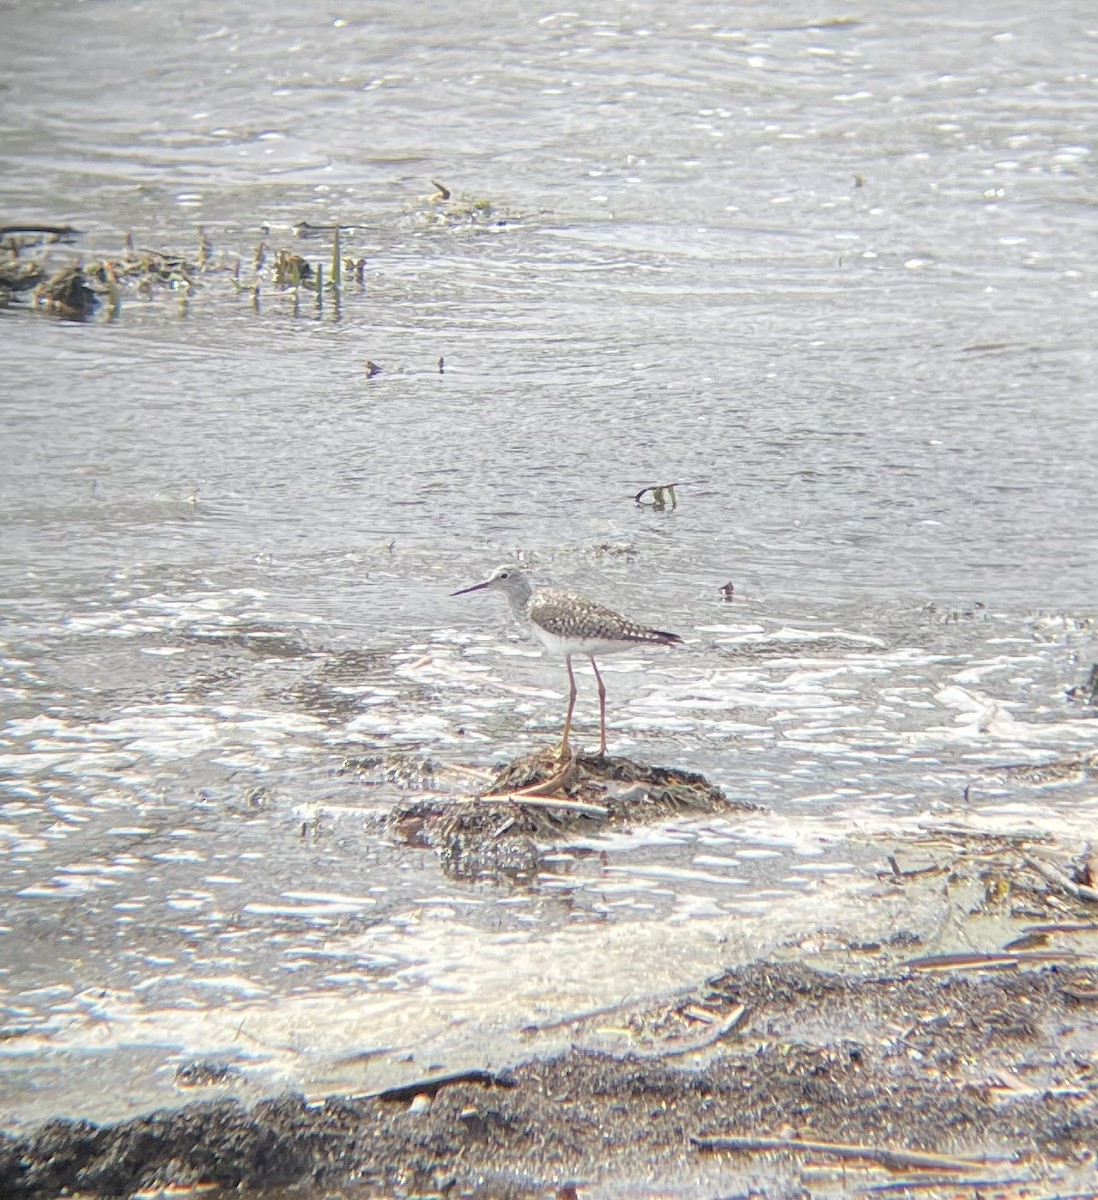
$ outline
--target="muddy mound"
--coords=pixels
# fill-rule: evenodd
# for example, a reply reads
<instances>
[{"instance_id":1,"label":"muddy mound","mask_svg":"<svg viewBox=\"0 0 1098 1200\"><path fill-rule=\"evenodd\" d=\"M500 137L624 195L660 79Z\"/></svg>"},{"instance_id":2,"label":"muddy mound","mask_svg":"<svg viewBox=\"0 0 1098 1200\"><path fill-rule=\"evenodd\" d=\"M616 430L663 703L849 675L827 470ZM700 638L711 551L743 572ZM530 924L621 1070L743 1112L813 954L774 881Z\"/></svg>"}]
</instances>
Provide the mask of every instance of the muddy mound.
<instances>
[{"instance_id":1,"label":"muddy mound","mask_svg":"<svg viewBox=\"0 0 1098 1200\"><path fill-rule=\"evenodd\" d=\"M755 811L760 806L731 799L699 773L642 764L627 758L581 754L562 765L553 749L518 758L502 768L482 794L450 800L434 799L398 806L389 819L392 830L406 842L436 849L448 874L463 877L497 874L520 876L536 870L540 857L553 847L555 839L591 834L608 827L631 827L678 815Z\"/></svg>"}]
</instances>

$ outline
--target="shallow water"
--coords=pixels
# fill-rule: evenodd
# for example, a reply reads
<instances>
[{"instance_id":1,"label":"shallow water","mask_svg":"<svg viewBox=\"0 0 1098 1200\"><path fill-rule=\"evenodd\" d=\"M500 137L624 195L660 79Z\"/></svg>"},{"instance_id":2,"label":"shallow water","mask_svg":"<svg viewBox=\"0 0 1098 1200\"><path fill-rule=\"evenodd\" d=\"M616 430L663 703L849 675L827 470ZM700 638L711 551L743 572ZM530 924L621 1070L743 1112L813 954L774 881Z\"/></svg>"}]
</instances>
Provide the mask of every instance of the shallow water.
<instances>
[{"instance_id":1,"label":"shallow water","mask_svg":"<svg viewBox=\"0 0 1098 1200\"><path fill-rule=\"evenodd\" d=\"M246 277L260 235L323 262L325 244L292 240L297 220L353 224L343 249L368 260L366 283L320 313L264 282L260 311L213 272L189 296L126 297L119 321L76 325L0 309L8 384L0 456L0 751L4 1125L66 1111L107 1118L186 1098L173 1066L204 1055L242 1064L249 1087L363 1085L332 1061L376 1031L368 1083L397 1072L409 1045L454 1062L530 1019L680 985L827 921L890 925L862 894L879 835L933 815L1083 838L1094 823L1094 777L1081 768L1034 784L994 768L1069 758L1098 744L1094 711L1066 699L1096 659L1093 155L1093 33L1073 7L979 6L947 24L894 6L811 20L757 5L728 10L695 1L675 9L622 4L604 14L383 6L366 18L282 13L276 6L20 5L5 10L0 140L5 221L71 221L88 259L134 241L193 254L199 224ZM380 837L378 820L399 798L471 790L493 764L558 736L564 671L522 639L501 603L449 594L517 555L536 573L684 634L684 648L606 662L613 751L697 770L769 812L748 819L681 821L567 847L529 889L447 881L433 856ZM488 216L430 202L432 178L494 205ZM585 740L597 736L593 681L582 675L578 725ZM675 509L633 503L639 489L675 481Z\"/></svg>"}]
</instances>

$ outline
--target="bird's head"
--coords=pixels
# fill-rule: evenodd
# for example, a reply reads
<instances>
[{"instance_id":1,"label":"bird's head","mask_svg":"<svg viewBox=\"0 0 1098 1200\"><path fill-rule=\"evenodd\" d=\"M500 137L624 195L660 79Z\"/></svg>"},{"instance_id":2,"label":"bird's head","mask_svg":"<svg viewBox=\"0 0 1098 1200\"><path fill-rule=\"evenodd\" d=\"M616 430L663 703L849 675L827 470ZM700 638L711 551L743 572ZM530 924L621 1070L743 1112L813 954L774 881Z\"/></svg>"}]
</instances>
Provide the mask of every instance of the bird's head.
<instances>
[{"instance_id":1,"label":"bird's head","mask_svg":"<svg viewBox=\"0 0 1098 1200\"><path fill-rule=\"evenodd\" d=\"M451 593L452 597L482 590L500 591L510 597L523 598L530 593L530 585L528 579L520 568L512 564L504 564L499 567L484 581Z\"/></svg>"}]
</instances>

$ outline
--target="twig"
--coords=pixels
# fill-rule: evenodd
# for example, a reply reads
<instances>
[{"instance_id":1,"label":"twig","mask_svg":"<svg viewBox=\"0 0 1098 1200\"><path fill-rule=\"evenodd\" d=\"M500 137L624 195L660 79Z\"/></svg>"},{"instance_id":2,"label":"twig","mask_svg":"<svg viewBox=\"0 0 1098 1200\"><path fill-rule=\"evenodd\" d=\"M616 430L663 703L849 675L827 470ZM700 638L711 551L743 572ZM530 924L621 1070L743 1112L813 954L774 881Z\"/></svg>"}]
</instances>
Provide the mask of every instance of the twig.
<instances>
[{"instance_id":1,"label":"twig","mask_svg":"<svg viewBox=\"0 0 1098 1200\"><path fill-rule=\"evenodd\" d=\"M1047 835L1036 834L1032 831L1000 831L979 829L950 822L934 823L920 822L918 827L924 834L954 839L965 839L1006 842L1012 844L1051 840Z\"/></svg>"},{"instance_id":2,"label":"twig","mask_svg":"<svg viewBox=\"0 0 1098 1200\"><path fill-rule=\"evenodd\" d=\"M549 1019L543 1022L532 1022L521 1027L520 1032L525 1035L539 1034L612 1014L627 1013L647 1008L647 1002L634 999L626 1000ZM694 985L688 985L674 991L671 995L671 999L687 998L695 994Z\"/></svg>"},{"instance_id":3,"label":"twig","mask_svg":"<svg viewBox=\"0 0 1098 1200\"><path fill-rule=\"evenodd\" d=\"M1098 923L1091 921L1064 921L1023 927L1023 933L1034 934L1067 933L1098 930Z\"/></svg>"},{"instance_id":4,"label":"twig","mask_svg":"<svg viewBox=\"0 0 1098 1200\"><path fill-rule=\"evenodd\" d=\"M690 1139L699 1150L714 1151L730 1150L755 1151L790 1150L800 1152L830 1154L843 1159L863 1158L878 1162L886 1166L901 1168L911 1167L947 1170L965 1170L997 1160L961 1158L917 1151L811 1140L728 1135L716 1137L695 1137Z\"/></svg>"},{"instance_id":5,"label":"twig","mask_svg":"<svg viewBox=\"0 0 1098 1200\"><path fill-rule=\"evenodd\" d=\"M615 1003L554 1018L538 1023L532 1022L521 1027L520 1032L528 1036L556 1030L572 1025L577 1025L592 1019L616 1013L632 1011L638 1007L637 1000L629 1000L622 1003Z\"/></svg>"},{"instance_id":6,"label":"twig","mask_svg":"<svg viewBox=\"0 0 1098 1200\"><path fill-rule=\"evenodd\" d=\"M860 1191L866 1194L874 1194L943 1187L951 1188L996 1189L1033 1182L1032 1178L1014 1178L1000 1179L986 1178L974 1179L940 1178L914 1179L908 1178L903 1180L863 1186Z\"/></svg>"},{"instance_id":7,"label":"twig","mask_svg":"<svg viewBox=\"0 0 1098 1200\"><path fill-rule=\"evenodd\" d=\"M902 965L910 969L935 971L959 969L1012 969L1024 964L1076 961L1080 956L1074 952L1047 951L1034 953L1020 952L959 952L926 956L905 961Z\"/></svg>"},{"instance_id":8,"label":"twig","mask_svg":"<svg viewBox=\"0 0 1098 1200\"><path fill-rule=\"evenodd\" d=\"M1045 880L1076 899L1091 902L1098 902L1098 888L1077 884L1055 865L1044 860L1023 853L1022 858L1025 864L1042 876Z\"/></svg>"},{"instance_id":9,"label":"twig","mask_svg":"<svg viewBox=\"0 0 1098 1200\"><path fill-rule=\"evenodd\" d=\"M651 1052L645 1051L639 1052L639 1056L652 1059L682 1056L700 1051L721 1040L736 1030L743 1022L748 1010L745 1005L739 1004L722 1023L707 1030L705 1036L690 1043L663 1048Z\"/></svg>"},{"instance_id":10,"label":"twig","mask_svg":"<svg viewBox=\"0 0 1098 1200\"><path fill-rule=\"evenodd\" d=\"M14 235L32 235L51 236L60 240L71 241L80 235L80 231L68 226L42 225L12 225L0 227L0 237L6 237Z\"/></svg>"},{"instance_id":11,"label":"twig","mask_svg":"<svg viewBox=\"0 0 1098 1200\"><path fill-rule=\"evenodd\" d=\"M500 1073L482 1069L471 1069L440 1076L432 1077L406 1084L354 1095L352 1099L375 1099L383 1101L401 1101L414 1099L417 1095L426 1094L433 1097L444 1087L466 1083L478 1083L487 1086L495 1086L511 1088L516 1086L516 1080L507 1072Z\"/></svg>"},{"instance_id":12,"label":"twig","mask_svg":"<svg viewBox=\"0 0 1098 1200\"><path fill-rule=\"evenodd\" d=\"M1075 989L1067 987L1061 987L1062 993L1072 999L1079 1001L1087 1001L1098 1000L1098 989Z\"/></svg>"},{"instance_id":13,"label":"twig","mask_svg":"<svg viewBox=\"0 0 1098 1200\"><path fill-rule=\"evenodd\" d=\"M484 769L471 767L461 764L446 764L444 768L444 772L449 775L456 775L487 782L492 778L492 772Z\"/></svg>"},{"instance_id":14,"label":"twig","mask_svg":"<svg viewBox=\"0 0 1098 1200\"><path fill-rule=\"evenodd\" d=\"M928 874L940 873L946 868L938 863L932 863L928 866L905 869L901 869L895 855L890 855L887 860L891 869L891 874L887 874L883 871L878 871L878 877L886 880L890 879L896 881L912 878Z\"/></svg>"},{"instance_id":15,"label":"twig","mask_svg":"<svg viewBox=\"0 0 1098 1200\"><path fill-rule=\"evenodd\" d=\"M605 818L609 816L609 809L602 806L546 796L544 797L525 792L513 792L494 795L482 796L478 798L479 802L501 801L511 801L529 807L549 809L559 809L580 814Z\"/></svg>"}]
</instances>

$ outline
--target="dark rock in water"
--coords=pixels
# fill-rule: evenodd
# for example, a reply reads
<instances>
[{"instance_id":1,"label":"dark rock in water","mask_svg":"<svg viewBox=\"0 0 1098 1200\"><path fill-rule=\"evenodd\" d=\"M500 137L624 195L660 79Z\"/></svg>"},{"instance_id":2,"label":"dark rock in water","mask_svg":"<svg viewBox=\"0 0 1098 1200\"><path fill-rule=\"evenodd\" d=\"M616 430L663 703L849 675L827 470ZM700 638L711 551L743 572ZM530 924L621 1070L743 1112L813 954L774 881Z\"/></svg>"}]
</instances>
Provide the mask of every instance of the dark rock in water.
<instances>
[{"instance_id":1,"label":"dark rock in water","mask_svg":"<svg viewBox=\"0 0 1098 1200\"><path fill-rule=\"evenodd\" d=\"M514 878L531 875L555 838L656 821L675 814L758 811L759 805L732 800L698 773L641 764L627 758L580 754L563 767L553 749L518 758L505 766L481 796L451 800L433 799L397 807L390 817L390 826L406 843L437 848L447 874L462 877L498 874Z\"/></svg>"}]
</instances>

